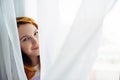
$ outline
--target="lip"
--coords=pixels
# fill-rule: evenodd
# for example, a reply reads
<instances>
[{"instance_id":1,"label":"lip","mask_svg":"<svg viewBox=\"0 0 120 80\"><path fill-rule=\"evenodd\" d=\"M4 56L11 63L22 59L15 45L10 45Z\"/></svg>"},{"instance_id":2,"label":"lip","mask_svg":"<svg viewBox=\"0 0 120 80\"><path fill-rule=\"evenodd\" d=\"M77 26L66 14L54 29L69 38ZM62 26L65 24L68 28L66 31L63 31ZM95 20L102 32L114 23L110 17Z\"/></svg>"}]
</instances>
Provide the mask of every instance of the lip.
<instances>
[{"instance_id":1,"label":"lip","mask_svg":"<svg viewBox=\"0 0 120 80\"><path fill-rule=\"evenodd\" d=\"M36 47L31 50L38 50L39 48L40 47Z\"/></svg>"}]
</instances>

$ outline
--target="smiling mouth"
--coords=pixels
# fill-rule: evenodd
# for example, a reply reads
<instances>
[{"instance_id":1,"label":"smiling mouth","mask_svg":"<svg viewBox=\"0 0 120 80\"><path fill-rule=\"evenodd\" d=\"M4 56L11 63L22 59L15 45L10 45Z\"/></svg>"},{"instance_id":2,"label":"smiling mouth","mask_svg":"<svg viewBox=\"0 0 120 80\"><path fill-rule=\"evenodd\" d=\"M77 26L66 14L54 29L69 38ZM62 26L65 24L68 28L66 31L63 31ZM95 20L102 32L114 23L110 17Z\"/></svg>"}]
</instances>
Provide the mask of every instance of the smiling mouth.
<instances>
[{"instance_id":1,"label":"smiling mouth","mask_svg":"<svg viewBox=\"0 0 120 80\"><path fill-rule=\"evenodd\" d=\"M36 47L31 50L39 50L39 47Z\"/></svg>"}]
</instances>

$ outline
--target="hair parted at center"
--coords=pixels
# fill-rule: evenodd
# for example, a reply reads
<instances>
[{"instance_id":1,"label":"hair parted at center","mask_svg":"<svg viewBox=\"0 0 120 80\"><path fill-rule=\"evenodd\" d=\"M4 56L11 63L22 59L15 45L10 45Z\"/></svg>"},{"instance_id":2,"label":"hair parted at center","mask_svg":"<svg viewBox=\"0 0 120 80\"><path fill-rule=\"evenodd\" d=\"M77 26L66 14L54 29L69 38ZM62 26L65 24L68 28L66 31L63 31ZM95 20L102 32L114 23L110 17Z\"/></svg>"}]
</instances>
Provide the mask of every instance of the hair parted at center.
<instances>
[{"instance_id":1,"label":"hair parted at center","mask_svg":"<svg viewBox=\"0 0 120 80\"><path fill-rule=\"evenodd\" d=\"M18 27L23 24L28 24L26 23L33 24L38 30L38 25L36 23L32 18L26 17L18 17L16 18L17 22L17 25Z\"/></svg>"}]
</instances>

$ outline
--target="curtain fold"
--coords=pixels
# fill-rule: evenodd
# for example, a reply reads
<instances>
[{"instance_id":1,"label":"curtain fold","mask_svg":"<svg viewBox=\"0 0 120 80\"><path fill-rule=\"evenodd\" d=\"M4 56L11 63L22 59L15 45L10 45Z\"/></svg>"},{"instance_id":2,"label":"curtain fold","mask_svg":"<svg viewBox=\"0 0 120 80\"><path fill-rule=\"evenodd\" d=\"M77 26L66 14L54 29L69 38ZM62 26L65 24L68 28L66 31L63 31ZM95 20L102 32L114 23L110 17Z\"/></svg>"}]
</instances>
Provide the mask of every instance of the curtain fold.
<instances>
[{"instance_id":1,"label":"curtain fold","mask_svg":"<svg viewBox=\"0 0 120 80\"><path fill-rule=\"evenodd\" d=\"M43 80L85 80L91 69L92 65L94 62L96 58L97 54L97 50L99 46L99 43L102 30L102 24L104 20L104 18L108 11L110 11L111 8L116 1L117 0L82 0L81 6L80 7L73 24L68 34L64 43L61 48L59 53L55 53L59 55L57 57L56 55L56 60L45 73L42 77L43 77ZM46 54L43 53L46 47L48 49L51 47L47 47L53 45L47 44L47 45L40 54L47 56L52 54L53 53L49 52ZM39 15L45 17L45 13L47 16L48 19L51 15L49 15L49 11L46 13L42 12L42 9L41 12L43 14ZM47 23L49 19L45 20L42 17L41 20L42 21L47 24ZM43 10L45 10L47 9L43 7L46 5L47 7L48 5L47 3L45 4L45 2L43 6L41 5ZM52 43L51 38L47 38L48 39L48 43ZM48 35L51 33L47 34L43 29L43 33L41 33L42 36L44 32L45 33ZM52 58L51 59L55 57L53 54L50 58ZM41 42L42 41L46 38L41 38ZM49 9L49 10L51 10L51 6ZM53 24L54 22L53 18L53 23L50 24ZM58 43L56 40L56 44ZM51 25L48 26L51 27ZM55 28L54 28L55 30L57 29ZM47 59L46 57L45 61ZM43 43L45 44L44 41ZM43 48L42 45L41 47ZM55 50L55 45L54 48ZM54 27L56 27L55 25ZM53 31L52 29L51 31ZM48 15L47 14L48 12Z\"/></svg>"},{"instance_id":2,"label":"curtain fold","mask_svg":"<svg viewBox=\"0 0 120 80\"><path fill-rule=\"evenodd\" d=\"M57 44L55 42L60 38L58 38L59 36L57 35L59 30L58 31L59 26L58 28L59 22L58 23L59 17L59 1L57 0L37 0L37 4L38 6L37 8L38 12L39 28L39 33L40 37L39 35L40 41L40 49L41 65L41 80L44 80L44 77L42 77L47 71L54 62L55 59L53 58L57 58L54 56L58 53L56 52Z\"/></svg>"},{"instance_id":3,"label":"curtain fold","mask_svg":"<svg viewBox=\"0 0 120 80\"><path fill-rule=\"evenodd\" d=\"M25 16L26 12L25 9L26 5L25 7L26 3L25 1L27 0L13 0L14 10L17 17Z\"/></svg>"},{"instance_id":4,"label":"curtain fold","mask_svg":"<svg viewBox=\"0 0 120 80\"><path fill-rule=\"evenodd\" d=\"M0 0L0 14L1 12L0 19L0 56L1 54L0 59L0 80L27 80L24 72L23 64L21 54L19 43L18 36L16 21L14 6L14 4L13 0Z\"/></svg>"}]
</instances>

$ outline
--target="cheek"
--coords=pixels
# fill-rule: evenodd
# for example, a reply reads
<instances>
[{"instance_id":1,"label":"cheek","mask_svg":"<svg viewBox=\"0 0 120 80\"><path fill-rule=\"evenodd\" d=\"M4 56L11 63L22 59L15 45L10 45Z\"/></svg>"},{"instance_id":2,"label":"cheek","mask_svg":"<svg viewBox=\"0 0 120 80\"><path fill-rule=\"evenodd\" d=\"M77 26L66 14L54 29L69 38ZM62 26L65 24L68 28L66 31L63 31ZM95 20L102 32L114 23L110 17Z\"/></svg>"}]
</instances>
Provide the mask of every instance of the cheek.
<instances>
[{"instance_id":1,"label":"cheek","mask_svg":"<svg viewBox=\"0 0 120 80\"><path fill-rule=\"evenodd\" d=\"M21 46L21 48L23 51L24 52L27 54L31 54L30 53L32 45L29 43L22 43Z\"/></svg>"}]
</instances>

